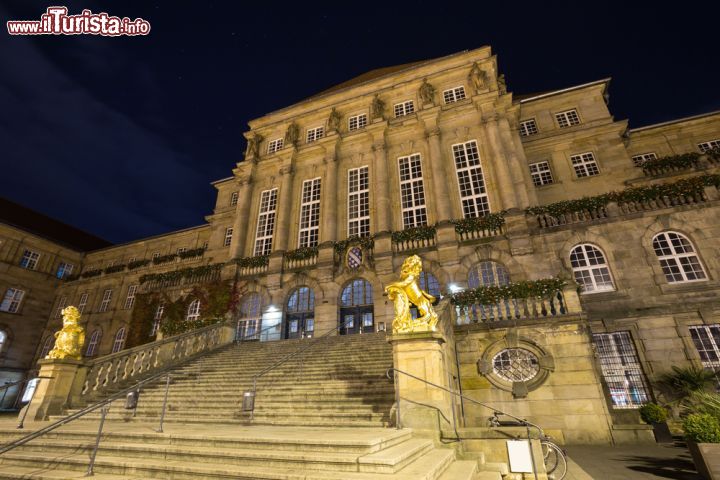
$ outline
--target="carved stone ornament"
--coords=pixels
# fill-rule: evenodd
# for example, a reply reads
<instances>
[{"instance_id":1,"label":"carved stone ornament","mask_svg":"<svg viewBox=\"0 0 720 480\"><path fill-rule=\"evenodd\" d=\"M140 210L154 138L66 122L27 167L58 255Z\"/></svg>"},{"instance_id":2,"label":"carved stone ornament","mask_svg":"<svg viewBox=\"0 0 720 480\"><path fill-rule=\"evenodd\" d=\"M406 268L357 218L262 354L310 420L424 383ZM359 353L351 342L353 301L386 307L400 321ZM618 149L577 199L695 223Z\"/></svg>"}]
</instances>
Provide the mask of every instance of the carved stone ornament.
<instances>
[{"instance_id":1,"label":"carved stone ornament","mask_svg":"<svg viewBox=\"0 0 720 480\"><path fill-rule=\"evenodd\" d=\"M498 91L500 95L503 95L507 93L507 87L506 85L505 74L500 74L497 79L498 87Z\"/></svg>"},{"instance_id":2,"label":"carved stone ornament","mask_svg":"<svg viewBox=\"0 0 720 480\"><path fill-rule=\"evenodd\" d=\"M292 144L293 146L297 146L300 136L300 129L298 125L294 122L288 126L284 139L286 144Z\"/></svg>"},{"instance_id":3,"label":"carved stone ornament","mask_svg":"<svg viewBox=\"0 0 720 480\"><path fill-rule=\"evenodd\" d=\"M78 324L81 315L78 309L73 306L69 306L61 310L63 318L63 326L61 330L55 333L55 345L45 358L50 359L62 359L69 358L78 360L82 360L81 350L85 340L85 329Z\"/></svg>"},{"instance_id":4,"label":"carved stone ornament","mask_svg":"<svg viewBox=\"0 0 720 480\"><path fill-rule=\"evenodd\" d=\"M475 62L472 67L470 72L468 78L476 93L477 92L485 87L487 80L487 76L486 72L482 70L476 62Z\"/></svg>"},{"instance_id":5,"label":"carved stone ornament","mask_svg":"<svg viewBox=\"0 0 720 480\"><path fill-rule=\"evenodd\" d=\"M422 270L422 262L419 256L413 254L402 263L399 281L391 283L384 289L390 300L394 301L395 316L393 320L393 333L431 332L435 331L438 317L432 305L435 300L433 296L421 289L419 283L420 274ZM416 306L420 315L417 319L413 319L410 310L411 304Z\"/></svg>"},{"instance_id":6,"label":"carved stone ornament","mask_svg":"<svg viewBox=\"0 0 720 480\"><path fill-rule=\"evenodd\" d=\"M434 105L434 99L435 89L425 78L422 84L419 89L419 93L422 100L424 104L429 104L429 103Z\"/></svg>"},{"instance_id":7,"label":"carved stone ornament","mask_svg":"<svg viewBox=\"0 0 720 480\"><path fill-rule=\"evenodd\" d=\"M331 131L339 132L341 121L341 114L333 107L329 116L328 121L328 129Z\"/></svg>"},{"instance_id":8,"label":"carved stone ornament","mask_svg":"<svg viewBox=\"0 0 720 480\"><path fill-rule=\"evenodd\" d=\"M373 99L371 106L371 110L373 118L384 118L385 102L379 98L380 97L376 94Z\"/></svg>"},{"instance_id":9,"label":"carved stone ornament","mask_svg":"<svg viewBox=\"0 0 720 480\"><path fill-rule=\"evenodd\" d=\"M260 144L264 139L262 135L256 133L255 135L248 140L248 155L255 158L258 158L260 154Z\"/></svg>"}]
</instances>

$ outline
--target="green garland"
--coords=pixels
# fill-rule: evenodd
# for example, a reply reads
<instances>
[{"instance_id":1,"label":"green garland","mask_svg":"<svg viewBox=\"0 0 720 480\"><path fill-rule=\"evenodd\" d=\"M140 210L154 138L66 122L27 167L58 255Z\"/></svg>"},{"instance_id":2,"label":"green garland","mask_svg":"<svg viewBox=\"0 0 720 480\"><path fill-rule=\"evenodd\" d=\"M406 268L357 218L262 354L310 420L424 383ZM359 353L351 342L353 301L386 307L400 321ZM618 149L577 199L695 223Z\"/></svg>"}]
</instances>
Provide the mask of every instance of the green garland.
<instances>
[{"instance_id":1,"label":"green garland","mask_svg":"<svg viewBox=\"0 0 720 480\"><path fill-rule=\"evenodd\" d=\"M213 264L196 267L191 267L162 273L142 275L139 280L140 284L143 284L149 282L170 282L185 278L191 278L205 275L220 270L223 264Z\"/></svg>"},{"instance_id":2,"label":"green garland","mask_svg":"<svg viewBox=\"0 0 720 480\"><path fill-rule=\"evenodd\" d=\"M462 234L486 230L499 230L505 223L505 217L506 211L496 213L492 213L479 217L473 217L456 220L452 220L451 223L455 226L455 230L458 234Z\"/></svg>"},{"instance_id":3,"label":"green garland","mask_svg":"<svg viewBox=\"0 0 720 480\"><path fill-rule=\"evenodd\" d=\"M115 265L107 267L102 271L106 274L118 273L116 272L124 271L127 266L126 264L118 264L120 265Z\"/></svg>"},{"instance_id":4,"label":"green garland","mask_svg":"<svg viewBox=\"0 0 720 480\"><path fill-rule=\"evenodd\" d=\"M267 266L269 263L269 255L260 255L262 256L257 256L241 258L236 259L235 262L240 268L255 268Z\"/></svg>"},{"instance_id":5,"label":"green garland","mask_svg":"<svg viewBox=\"0 0 720 480\"><path fill-rule=\"evenodd\" d=\"M318 256L318 247L317 246L313 247L304 247L293 250L286 251L283 256L288 260L293 260L297 261L304 260L314 257Z\"/></svg>"},{"instance_id":6,"label":"green garland","mask_svg":"<svg viewBox=\"0 0 720 480\"><path fill-rule=\"evenodd\" d=\"M191 258L198 257L203 255L205 251L205 247L198 247L200 248L193 249L178 253L177 255L182 259L186 259Z\"/></svg>"},{"instance_id":7,"label":"green garland","mask_svg":"<svg viewBox=\"0 0 720 480\"><path fill-rule=\"evenodd\" d=\"M371 250L374 246L374 236L366 236L362 237L356 236L351 236L344 240L334 242L334 252L339 255L341 255L346 251L349 246L353 245L358 245L362 248L366 250Z\"/></svg>"},{"instance_id":8,"label":"green garland","mask_svg":"<svg viewBox=\"0 0 720 480\"><path fill-rule=\"evenodd\" d=\"M100 269L93 269L95 270L90 270L82 273L80 276L82 278L89 278L98 276L102 274L102 270Z\"/></svg>"},{"instance_id":9,"label":"green garland","mask_svg":"<svg viewBox=\"0 0 720 480\"><path fill-rule=\"evenodd\" d=\"M175 260L178 256L178 254L170 254L156 257L152 259L153 264L157 265L170 262Z\"/></svg>"},{"instance_id":10,"label":"green garland","mask_svg":"<svg viewBox=\"0 0 720 480\"><path fill-rule=\"evenodd\" d=\"M136 260L128 263L127 266L128 270L132 270L146 266L150 264L152 260L144 259L142 260Z\"/></svg>"},{"instance_id":11,"label":"green garland","mask_svg":"<svg viewBox=\"0 0 720 480\"><path fill-rule=\"evenodd\" d=\"M391 234L392 243L398 243L415 240L417 241L422 240L428 240L434 238L436 231L436 226L422 226L412 227L399 231L393 231Z\"/></svg>"},{"instance_id":12,"label":"green garland","mask_svg":"<svg viewBox=\"0 0 720 480\"><path fill-rule=\"evenodd\" d=\"M563 289L568 283L567 280L554 278L516 282L500 286L484 286L455 293L449 294L450 300L453 304L461 307L465 307L476 304L485 305L493 304L504 299L548 298L556 292Z\"/></svg>"},{"instance_id":13,"label":"green garland","mask_svg":"<svg viewBox=\"0 0 720 480\"><path fill-rule=\"evenodd\" d=\"M668 156L645 161L642 165L642 169L646 174L651 170L680 169L685 169L695 166L702 155L698 153L693 152L684 154Z\"/></svg>"}]
</instances>

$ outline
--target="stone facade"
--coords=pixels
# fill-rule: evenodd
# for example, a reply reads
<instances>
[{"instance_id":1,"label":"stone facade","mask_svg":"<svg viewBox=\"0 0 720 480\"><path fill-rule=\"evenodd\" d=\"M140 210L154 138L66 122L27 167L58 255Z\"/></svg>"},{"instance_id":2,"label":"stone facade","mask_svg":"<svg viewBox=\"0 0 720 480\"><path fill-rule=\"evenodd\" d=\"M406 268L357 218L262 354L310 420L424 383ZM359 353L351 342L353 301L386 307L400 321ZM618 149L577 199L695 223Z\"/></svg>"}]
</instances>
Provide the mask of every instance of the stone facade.
<instances>
[{"instance_id":1,"label":"stone facade","mask_svg":"<svg viewBox=\"0 0 720 480\"><path fill-rule=\"evenodd\" d=\"M708 185L695 197L615 203L561 217L526 213L528 207L598 195L633 187L671 183L718 172L718 161L706 154L689 167L642 170L634 156L658 157L704 151L720 138L720 114L716 113L635 129L613 118L608 108L608 79L533 96L514 96L499 79L496 60L488 47L371 73L251 122L245 159L237 164L231 177L215 182L218 202L204 226L82 254L82 272L160 255L207 246L197 257L82 278L47 288L56 290L55 308L61 297L77 305L85 292L89 295L84 315L89 335L101 328L103 336L96 354L110 353L118 330L129 325L128 287L140 284L138 292L162 288L172 297L188 292L192 285L156 286L141 284L140 275L206 264L222 264L221 277L234 280L242 297L238 319L266 329L277 322L279 337L311 335L341 327L341 334L390 329L393 307L382 292L408 254L417 252L442 293L476 286L577 275L570 254L580 244L602 253L604 270L591 283L597 291L563 290L564 312L501 316L499 311L519 304L501 302L493 315L480 314L471 319L456 311L453 353L457 352L457 385L464 393L536 421L571 442L621 441L621 426L639 423L636 406L655 398L649 381L674 365L704 365L689 329L720 324L718 294L720 214L717 186ZM705 277L669 282L656 255L652 240L666 232L682 233L691 244ZM540 359L542 382L528 380L529 392L497 379L499 345L527 350ZM505 211L503 226L462 233L450 221ZM312 289L315 307L288 312L288 302L300 286ZM482 428L491 412L466 405L463 426ZM395 232L422 225L436 226L427 236L403 237ZM27 339L33 346L56 330L60 323L52 316L44 332ZM637 356L637 369L612 371L612 362L631 360ZM342 243L358 231L373 236L373 242ZM107 312L97 312L106 290L113 290ZM629 390L617 384L622 375L634 375ZM266 263L246 260L266 255Z\"/></svg>"}]
</instances>

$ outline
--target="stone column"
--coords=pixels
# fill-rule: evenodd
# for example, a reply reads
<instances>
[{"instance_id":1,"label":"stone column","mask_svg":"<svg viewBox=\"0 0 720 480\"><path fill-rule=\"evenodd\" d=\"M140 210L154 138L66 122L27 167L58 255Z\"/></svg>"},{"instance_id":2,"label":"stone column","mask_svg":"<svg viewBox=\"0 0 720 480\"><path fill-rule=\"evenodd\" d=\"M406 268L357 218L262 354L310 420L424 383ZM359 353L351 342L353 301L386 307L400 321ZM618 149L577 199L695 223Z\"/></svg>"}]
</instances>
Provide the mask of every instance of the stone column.
<instances>
[{"instance_id":1,"label":"stone column","mask_svg":"<svg viewBox=\"0 0 720 480\"><path fill-rule=\"evenodd\" d=\"M376 187L374 191L377 233L391 231L392 229L392 213L393 209L391 205L388 174L388 168L386 154L386 148L384 142L378 142L373 145L374 159L374 178Z\"/></svg>"},{"instance_id":2,"label":"stone column","mask_svg":"<svg viewBox=\"0 0 720 480\"><path fill-rule=\"evenodd\" d=\"M435 205L436 217L436 221L439 222L450 220L452 216L449 194L447 177L445 169L445 164L440 143L440 133L439 129L435 128L426 133L426 140L429 146L429 158L428 167L432 173L434 194L433 198Z\"/></svg>"},{"instance_id":3,"label":"stone column","mask_svg":"<svg viewBox=\"0 0 720 480\"><path fill-rule=\"evenodd\" d=\"M320 214L322 220L320 242L322 243L330 241L333 242L337 239L337 207L338 203L337 166L337 161L334 152L327 155L324 161L325 165L325 183L321 187L321 195L324 200Z\"/></svg>"},{"instance_id":4,"label":"stone column","mask_svg":"<svg viewBox=\"0 0 720 480\"><path fill-rule=\"evenodd\" d=\"M502 204L502 208L494 208L495 211L517 208L518 204L510 171L506 157L507 153L503 147L499 132L497 118L493 117L484 121L484 129L492 151L494 161L490 163L495 169L498 184L496 188L499 192Z\"/></svg>"},{"instance_id":5,"label":"stone column","mask_svg":"<svg viewBox=\"0 0 720 480\"><path fill-rule=\"evenodd\" d=\"M286 251L291 244L289 237L289 225L292 214L292 199L293 195L292 182L292 167L289 165L280 169L281 181L279 194L280 196L277 214L277 226L275 234L275 251Z\"/></svg>"},{"instance_id":6,"label":"stone column","mask_svg":"<svg viewBox=\"0 0 720 480\"><path fill-rule=\"evenodd\" d=\"M526 180L528 169L527 162L521 162L513 137L515 131L511 128L507 117L503 116L500 120L498 125L500 130L507 161L509 164L513 185L513 189L520 207L526 207L531 205L527 191L533 187L527 185Z\"/></svg>"},{"instance_id":7,"label":"stone column","mask_svg":"<svg viewBox=\"0 0 720 480\"><path fill-rule=\"evenodd\" d=\"M231 246L231 258L241 258L246 256L245 249L246 243L250 228L250 207L252 200L252 192L253 190L250 178L249 176L239 180L238 204L236 210L236 217L233 226L233 236Z\"/></svg>"},{"instance_id":8,"label":"stone column","mask_svg":"<svg viewBox=\"0 0 720 480\"><path fill-rule=\"evenodd\" d=\"M43 359L38 361L40 368L38 377L53 377L49 379L41 379L38 383L32 401L20 412L20 416L28 409L26 418L32 420L44 420L50 415L56 415L62 413L63 408L67 405L75 379L75 378L84 362L72 359Z\"/></svg>"}]
</instances>

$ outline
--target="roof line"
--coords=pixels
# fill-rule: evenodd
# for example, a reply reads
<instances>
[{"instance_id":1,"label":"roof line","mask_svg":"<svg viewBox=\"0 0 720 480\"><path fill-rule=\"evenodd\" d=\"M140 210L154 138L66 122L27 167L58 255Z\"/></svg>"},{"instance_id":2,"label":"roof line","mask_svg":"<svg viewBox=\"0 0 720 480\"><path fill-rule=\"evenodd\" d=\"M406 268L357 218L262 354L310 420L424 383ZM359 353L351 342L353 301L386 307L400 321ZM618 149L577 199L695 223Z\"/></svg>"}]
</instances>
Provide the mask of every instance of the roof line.
<instances>
[{"instance_id":1,"label":"roof line","mask_svg":"<svg viewBox=\"0 0 720 480\"><path fill-rule=\"evenodd\" d=\"M590 82L583 84L570 87L541 94L527 98L522 99L518 102L525 103L534 100L536 100L568 92L588 87L604 83L606 84L610 82L611 77L607 77L602 79Z\"/></svg>"},{"instance_id":2,"label":"roof line","mask_svg":"<svg viewBox=\"0 0 720 480\"><path fill-rule=\"evenodd\" d=\"M640 127L629 129L629 132L636 132L645 130L649 129L658 128L663 126L681 122L686 121L697 119L709 116L720 114L720 110L713 111L691 116L685 117L680 118L658 123Z\"/></svg>"},{"instance_id":3,"label":"roof line","mask_svg":"<svg viewBox=\"0 0 720 480\"><path fill-rule=\"evenodd\" d=\"M235 178L234 176L231 176L210 182L210 184L214 186L214 185L231 180Z\"/></svg>"},{"instance_id":4,"label":"roof line","mask_svg":"<svg viewBox=\"0 0 720 480\"><path fill-rule=\"evenodd\" d=\"M135 243L153 240L161 237L190 231L192 230L210 226L210 224L206 223L200 225L189 227L182 229L161 234L159 234L130 241L105 247L99 249L87 251L86 253L95 253L120 247L124 247Z\"/></svg>"}]
</instances>

